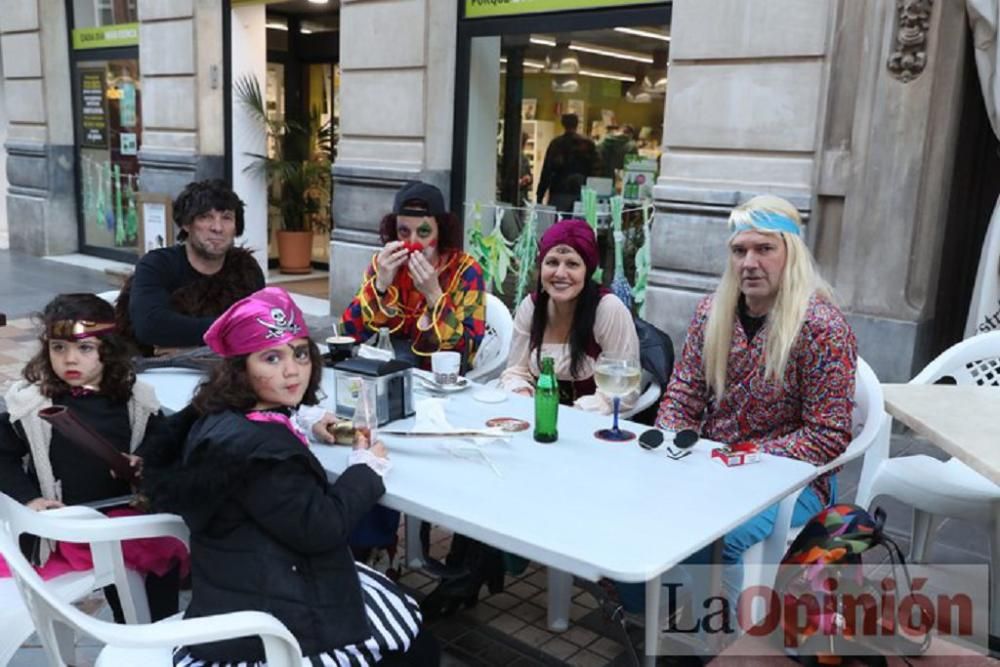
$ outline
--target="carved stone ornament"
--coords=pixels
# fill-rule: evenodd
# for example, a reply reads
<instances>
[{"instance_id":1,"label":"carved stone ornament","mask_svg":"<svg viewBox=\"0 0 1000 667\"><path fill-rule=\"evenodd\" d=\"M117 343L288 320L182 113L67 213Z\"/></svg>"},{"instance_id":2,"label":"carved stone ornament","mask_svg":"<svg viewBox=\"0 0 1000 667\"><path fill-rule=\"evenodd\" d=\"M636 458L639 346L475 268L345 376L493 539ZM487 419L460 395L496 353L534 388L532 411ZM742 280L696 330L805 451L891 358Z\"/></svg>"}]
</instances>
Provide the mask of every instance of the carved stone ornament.
<instances>
[{"instance_id":1,"label":"carved stone ornament","mask_svg":"<svg viewBox=\"0 0 1000 667\"><path fill-rule=\"evenodd\" d=\"M888 59L887 66L892 76L904 83L908 83L917 77L925 68L927 59L926 46L933 4L933 0L896 0L896 26L893 43L893 49Z\"/></svg>"}]
</instances>

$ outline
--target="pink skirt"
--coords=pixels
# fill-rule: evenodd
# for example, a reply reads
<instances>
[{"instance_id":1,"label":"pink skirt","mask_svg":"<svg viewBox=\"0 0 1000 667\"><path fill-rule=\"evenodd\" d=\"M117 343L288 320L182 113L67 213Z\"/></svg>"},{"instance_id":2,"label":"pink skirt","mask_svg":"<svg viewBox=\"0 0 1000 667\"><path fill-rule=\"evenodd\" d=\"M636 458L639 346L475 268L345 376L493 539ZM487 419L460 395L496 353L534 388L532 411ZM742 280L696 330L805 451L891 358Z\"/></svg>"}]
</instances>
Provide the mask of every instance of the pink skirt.
<instances>
[{"instance_id":1,"label":"pink skirt","mask_svg":"<svg viewBox=\"0 0 1000 667\"><path fill-rule=\"evenodd\" d=\"M126 567L142 574L152 573L161 577L176 567L180 567L180 577L186 577L190 569L190 558L186 547L180 540L170 537L156 537L122 541L123 556ZM45 565L36 569L43 580L48 580L70 572L88 570L94 568L89 545L75 543L59 542ZM118 508L105 513L110 517L138 516L142 513L130 508ZM0 556L0 578L12 576L6 563Z\"/></svg>"}]
</instances>

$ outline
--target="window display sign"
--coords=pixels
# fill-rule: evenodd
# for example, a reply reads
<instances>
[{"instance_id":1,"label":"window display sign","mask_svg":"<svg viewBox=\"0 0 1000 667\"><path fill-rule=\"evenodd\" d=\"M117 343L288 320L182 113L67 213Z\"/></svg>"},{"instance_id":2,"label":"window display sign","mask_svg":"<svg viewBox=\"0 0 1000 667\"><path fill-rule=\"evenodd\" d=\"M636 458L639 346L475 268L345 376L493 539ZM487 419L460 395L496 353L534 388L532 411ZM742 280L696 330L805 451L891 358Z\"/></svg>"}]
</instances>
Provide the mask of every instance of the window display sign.
<instances>
[{"instance_id":1,"label":"window display sign","mask_svg":"<svg viewBox=\"0 0 1000 667\"><path fill-rule=\"evenodd\" d=\"M120 122L121 126L125 128L133 128L136 124L136 86L131 80L126 78L128 76L127 71L123 76L123 80L119 83L118 87L121 93L119 110Z\"/></svg>"},{"instance_id":2,"label":"window display sign","mask_svg":"<svg viewBox=\"0 0 1000 667\"><path fill-rule=\"evenodd\" d=\"M86 49L131 46L139 45L139 23L122 23L120 24L83 28L77 28L72 31L73 49Z\"/></svg>"},{"instance_id":3,"label":"window display sign","mask_svg":"<svg viewBox=\"0 0 1000 667\"><path fill-rule=\"evenodd\" d=\"M626 6L630 5L667 4L662 0L465 0L465 18L477 18L518 15L535 13Z\"/></svg>"},{"instance_id":4,"label":"window display sign","mask_svg":"<svg viewBox=\"0 0 1000 667\"><path fill-rule=\"evenodd\" d=\"M130 133L122 132L120 135L120 154L127 156L136 156L138 150L137 137L136 133Z\"/></svg>"},{"instance_id":5,"label":"window display sign","mask_svg":"<svg viewBox=\"0 0 1000 667\"><path fill-rule=\"evenodd\" d=\"M79 68L81 103L81 145L86 148L108 148L108 133L107 129L108 121L106 101L105 76L105 68Z\"/></svg>"},{"instance_id":6,"label":"window display sign","mask_svg":"<svg viewBox=\"0 0 1000 667\"><path fill-rule=\"evenodd\" d=\"M172 201L169 195L163 194L142 192L135 195L139 203L138 252L140 256L148 251L173 245L174 241L174 226L172 216Z\"/></svg>"}]
</instances>

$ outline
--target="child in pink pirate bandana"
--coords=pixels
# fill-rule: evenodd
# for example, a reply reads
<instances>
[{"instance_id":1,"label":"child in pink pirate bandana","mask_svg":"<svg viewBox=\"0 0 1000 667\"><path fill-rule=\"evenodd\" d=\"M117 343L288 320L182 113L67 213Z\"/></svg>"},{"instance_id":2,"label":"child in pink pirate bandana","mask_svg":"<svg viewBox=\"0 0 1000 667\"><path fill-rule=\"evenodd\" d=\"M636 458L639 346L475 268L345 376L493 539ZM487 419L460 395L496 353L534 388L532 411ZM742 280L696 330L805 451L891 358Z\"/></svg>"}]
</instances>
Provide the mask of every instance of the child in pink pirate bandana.
<instances>
[{"instance_id":1,"label":"child in pink pirate bandana","mask_svg":"<svg viewBox=\"0 0 1000 667\"><path fill-rule=\"evenodd\" d=\"M146 487L156 508L181 514L190 529L192 549L192 598L186 617L198 617L243 610L268 611L295 635L309 664L373 663L392 665L437 665L437 646L427 633L420 632L421 617L417 603L380 574L354 562L347 541L355 524L373 508L385 491L382 477L390 470L386 450L380 442L359 441L350 456L351 465L331 484L295 417L300 407L316 405L322 367L320 353L297 306L283 289L269 286L234 304L205 332L205 344L224 358L195 394L192 404L198 415L177 455L154 457L170 463L160 467L147 463ZM175 664L254 664L264 658L260 639L248 638L183 647L174 654Z\"/></svg>"}]
</instances>

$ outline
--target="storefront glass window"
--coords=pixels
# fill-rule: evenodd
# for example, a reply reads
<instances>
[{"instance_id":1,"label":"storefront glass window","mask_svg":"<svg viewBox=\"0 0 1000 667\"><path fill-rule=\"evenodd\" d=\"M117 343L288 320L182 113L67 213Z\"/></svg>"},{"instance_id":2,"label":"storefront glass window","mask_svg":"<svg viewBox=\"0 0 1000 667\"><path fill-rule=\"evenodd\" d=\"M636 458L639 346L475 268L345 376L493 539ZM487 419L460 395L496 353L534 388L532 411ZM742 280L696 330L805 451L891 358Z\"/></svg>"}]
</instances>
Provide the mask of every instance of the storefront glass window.
<instances>
[{"instance_id":1,"label":"storefront glass window","mask_svg":"<svg viewBox=\"0 0 1000 667\"><path fill-rule=\"evenodd\" d=\"M619 193L628 201L648 197L655 174L634 171L656 171L663 131L669 33L666 26L645 26L623 29L611 25L605 29L562 33L475 37L470 44L468 135L466 161L466 200L485 202L497 201L520 207L528 203L555 205L560 211L571 212L581 186L590 185L604 197ZM566 132L561 121L571 113L575 118L580 151L552 155L552 166L570 161L577 169L552 171L543 178L546 153L551 143Z\"/></svg>"},{"instance_id":2,"label":"storefront glass window","mask_svg":"<svg viewBox=\"0 0 1000 667\"><path fill-rule=\"evenodd\" d=\"M138 61L135 57L110 60L89 60L76 63L77 90L80 96L78 103L78 133L81 186L81 212L83 219L84 245L110 249L135 250L138 224L135 195L139 188L138 150L141 144L141 92Z\"/></svg>"}]
</instances>

